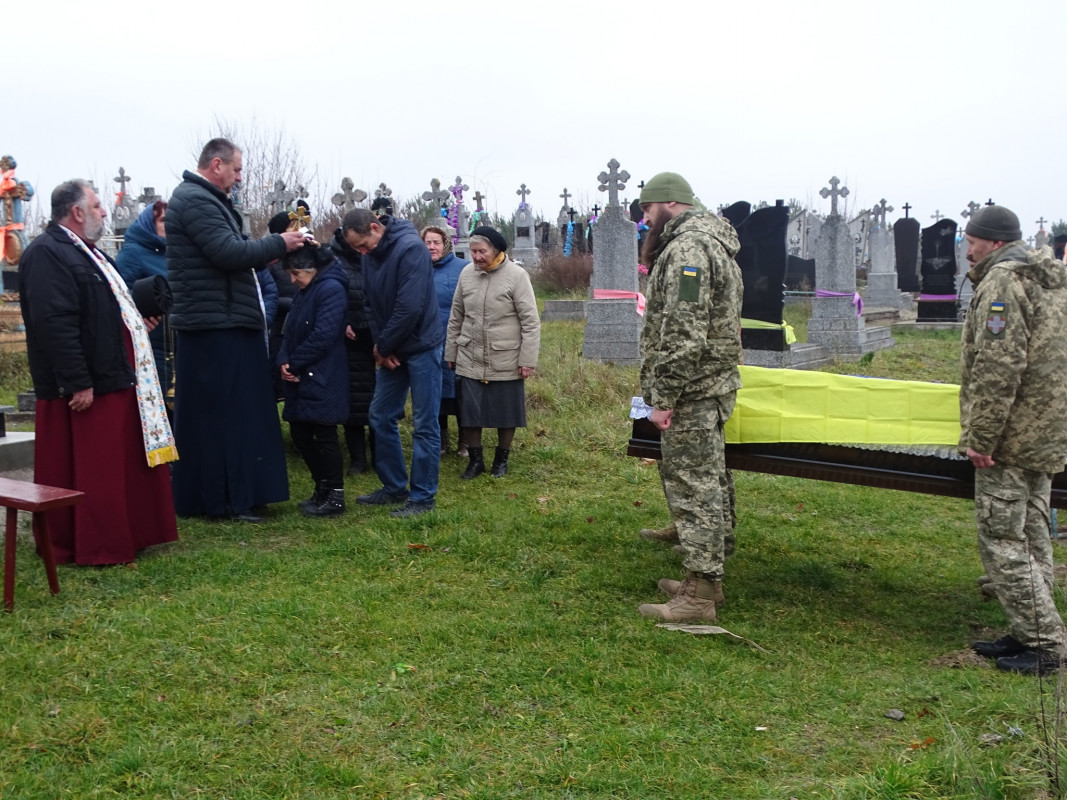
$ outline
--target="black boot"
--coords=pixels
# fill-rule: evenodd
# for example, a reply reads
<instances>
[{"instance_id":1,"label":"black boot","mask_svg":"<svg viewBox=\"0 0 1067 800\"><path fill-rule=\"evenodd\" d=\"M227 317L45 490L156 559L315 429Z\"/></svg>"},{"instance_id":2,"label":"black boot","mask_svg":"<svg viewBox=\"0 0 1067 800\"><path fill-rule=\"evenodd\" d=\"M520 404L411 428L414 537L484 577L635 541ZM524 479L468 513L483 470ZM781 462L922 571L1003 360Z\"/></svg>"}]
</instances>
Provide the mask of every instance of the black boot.
<instances>
[{"instance_id":1,"label":"black boot","mask_svg":"<svg viewBox=\"0 0 1067 800\"><path fill-rule=\"evenodd\" d=\"M321 480L316 483L317 484L311 497L306 500L299 503L299 507L302 512L306 512L309 508L318 507L326 498L329 492L329 488L326 481Z\"/></svg>"},{"instance_id":2,"label":"black boot","mask_svg":"<svg viewBox=\"0 0 1067 800\"><path fill-rule=\"evenodd\" d=\"M495 478L502 478L507 472L510 449L506 449L497 447L495 451L494 460L491 469L491 476Z\"/></svg>"},{"instance_id":3,"label":"black boot","mask_svg":"<svg viewBox=\"0 0 1067 800\"><path fill-rule=\"evenodd\" d=\"M485 472L485 466L483 458L483 448L470 446L468 448L469 463L465 471L461 476L462 480L470 480L477 477Z\"/></svg>"},{"instance_id":4,"label":"black boot","mask_svg":"<svg viewBox=\"0 0 1067 800\"><path fill-rule=\"evenodd\" d=\"M326 496L321 503L317 505L313 505L303 509L304 515L314 517L331 517L338 516L344 513L345 509L345 497L343 488L328 488Z\"/></svg>"}]
</instances>

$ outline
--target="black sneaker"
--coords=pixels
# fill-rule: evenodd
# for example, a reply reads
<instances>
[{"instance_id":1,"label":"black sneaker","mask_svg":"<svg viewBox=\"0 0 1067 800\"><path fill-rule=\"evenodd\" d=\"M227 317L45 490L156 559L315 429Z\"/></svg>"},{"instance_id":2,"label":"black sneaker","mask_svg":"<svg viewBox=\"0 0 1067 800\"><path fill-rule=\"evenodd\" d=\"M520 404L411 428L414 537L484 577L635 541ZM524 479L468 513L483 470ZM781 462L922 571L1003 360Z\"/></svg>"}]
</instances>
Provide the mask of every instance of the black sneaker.
<instances>
[{"instance_id":1,"label":"black sneaker","mask_svg":"<svg viewBox=\"0 0 1067 800\"><path fill-rule=\"evenodd\" d=\"M1006 635L992 642L982 641L974 642L970 648L980 656L993 659L1018 655L1030 649L1010 635Z\"/></svg>"},{"instance_id":2,"label":"black sneaker","mask_svg":"<svg viewBox=\"0 0 1067 800\"><path fill-rule=\"evenodd\" d=\"M364 505L396 505L400 503L404 503L408 498L408 493L394 494L389 493L383 486L370 494L357 496L357 503Z\"/></svg>"},{"instance_id":3,"label":"black sneaker","mask_svg":"<svg viewBox=\"0 0 1067 800\"><path fill-rule=\"evenodd\" d=\"M435 507L435 500L431 500L422 502L408 500L404 505L390 513L390 516L394 518L404 518L419 515L433 511Z\"/></svg>"},{"instance_id":4,"label":"black sneaker","mask_svg":"<svg viewBox=\"0 0 1067 800\"><path fill-rule=\"evenodd\" d=\"M1058 670L1063 664L1065 660L1045 649L1036 649L1029 649L1018 655L996 659L996 667L1002 671L1030 675L1041 675Z\"/></svg>"}]
</instances>

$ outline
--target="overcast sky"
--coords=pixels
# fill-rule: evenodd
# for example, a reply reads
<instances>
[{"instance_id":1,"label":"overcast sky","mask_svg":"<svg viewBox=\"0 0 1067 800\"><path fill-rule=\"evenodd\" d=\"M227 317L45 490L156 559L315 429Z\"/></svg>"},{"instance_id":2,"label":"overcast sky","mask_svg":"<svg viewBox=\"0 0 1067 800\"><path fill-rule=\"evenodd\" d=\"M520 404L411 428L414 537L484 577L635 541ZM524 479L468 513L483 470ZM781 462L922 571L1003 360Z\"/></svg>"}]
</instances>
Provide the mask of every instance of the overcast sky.
<instances>
[{"instance_id":1,"label":"overcast sky","mask_svg":"<svg viewBox=\"0 0 1067 800\"><path fill-rule=\"evenodd\" d=\"M958 0L695 2L428 2L417 0L304 4L240 0L134 3L24 0L4 9L5 87L0 151L16 156L19 178L30 181L41 195L36 213L48 215L48 194L63 179L86 176L110 192L120 164L137 194L145 184L171 191L218 119L290 136L329 194L346 174L368 192L384 180L401 199L423 192L435 176L447 184L457 175L487 196L490 209L511 212L520 183L528 184L533 209L554 220L566 186L578 209L605 203L596 178L613 156L634 177L624 196L637 197L637 182L665 169L682 173L709 207L738 200L798 199L824 213L830 206L817 193L836 174L848 188L853 212L884 198L900 212L906 201L925 226L936 209L957 219L968 201L994 200L1019 212L1025 236L1037 231L1035 220L1067 218L1067 178L1063 169L1067 98L1057 95L1067 52L1067 3L1062 0Z\"/></svg>"}]
</instances>

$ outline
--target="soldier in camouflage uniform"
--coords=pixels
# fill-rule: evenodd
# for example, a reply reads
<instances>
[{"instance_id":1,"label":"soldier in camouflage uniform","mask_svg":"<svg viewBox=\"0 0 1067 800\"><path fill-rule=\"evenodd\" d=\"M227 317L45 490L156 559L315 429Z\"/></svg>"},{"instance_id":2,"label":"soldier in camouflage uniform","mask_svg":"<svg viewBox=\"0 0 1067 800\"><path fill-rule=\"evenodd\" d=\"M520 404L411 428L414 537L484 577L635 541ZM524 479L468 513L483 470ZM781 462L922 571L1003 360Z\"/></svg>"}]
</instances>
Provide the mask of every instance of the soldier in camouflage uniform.
<instances>
[{"instance_id":1,"label":"soldier in camouflage uniform","mask_svg":"<svg viewBox=\"0 0 1067 800\"><path fill-rule=\"evenodd\" d=\"M1010 210L996 205L985 207L972 216L965 230L974 289L962 336L961 427L960 452L966 454L975 466L975 497L979 547L982 560L1009 621L1010 634L994 642L976 642L973 647L980 655L995 658L998 669L1035 675L1057 667L1067 654L1067 632L1054 604L1049 502L1052 474L1062 471L1067 453L1067 271L1047 246L1031 252L1022 240L1018 218Z\"/></svg>"},{"instance_id":2,"label":"soldier in camouflage uniform","mask_svg":"<svg viewBox=\"0 0 1067 800\"><path fill-rule=\"evenodd\" d=\"M730 530L723 428L733 409L737 390L741 386L738 364L741 356L740 317L743 290L740 270L734 258L739 249L739 240L729 223L697 207L691 187L679 174L661 172L645 184L639 200L649 227L643 261L649 268L648 295L641 341L641 382L644 399L653 408L652 421L662 433L660 470L668 505L685 557L685 581L660 580L660 588L673 597L664 604L644 604L638 609L642 615L670 621L715 621L717 605L721 605L725 539Z\"/></svg>"}]
</instances>

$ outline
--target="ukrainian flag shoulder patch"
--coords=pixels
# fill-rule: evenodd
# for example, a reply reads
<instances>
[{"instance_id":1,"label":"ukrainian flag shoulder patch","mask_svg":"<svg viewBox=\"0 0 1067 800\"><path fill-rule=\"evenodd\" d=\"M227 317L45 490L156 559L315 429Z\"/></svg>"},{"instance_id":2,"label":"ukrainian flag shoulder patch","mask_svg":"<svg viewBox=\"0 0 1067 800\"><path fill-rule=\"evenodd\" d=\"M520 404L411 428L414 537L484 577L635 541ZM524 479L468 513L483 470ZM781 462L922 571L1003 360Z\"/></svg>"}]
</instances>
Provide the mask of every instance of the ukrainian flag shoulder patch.
<instances>
[{"instance_id":1,"label":"ukrainian flag shoulder patch","mask_svg":"<svg viewBox=\"0 0 1067 800\"><path fill-rule=\"evenodd\" d=\"M681 279L679 283L679 299L683 301L692 302L699 302L700 298L700 268L688 265L683 265Z\"/></svg>"}]
</instances>

